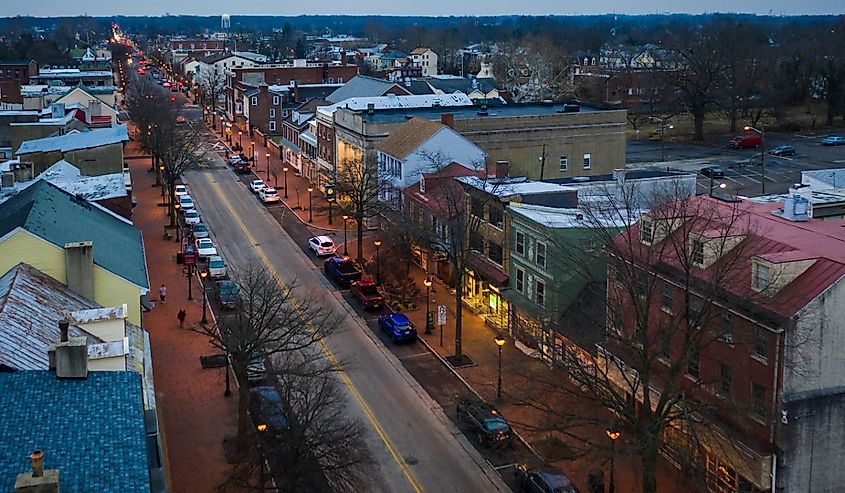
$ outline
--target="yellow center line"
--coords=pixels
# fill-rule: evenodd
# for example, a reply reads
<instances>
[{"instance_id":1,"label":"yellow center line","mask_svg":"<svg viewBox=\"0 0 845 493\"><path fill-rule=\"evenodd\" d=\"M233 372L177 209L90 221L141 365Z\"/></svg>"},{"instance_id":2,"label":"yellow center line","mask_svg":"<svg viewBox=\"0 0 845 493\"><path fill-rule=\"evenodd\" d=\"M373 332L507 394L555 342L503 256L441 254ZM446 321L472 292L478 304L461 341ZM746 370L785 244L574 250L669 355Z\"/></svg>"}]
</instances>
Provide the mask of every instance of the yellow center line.
<instances>
[{"instance_id":1,"label":"yellow center line","mask_svg":"<svg viewBox=\"0 0 845 493\"><path fill-rule=\"evenodd\" d=\"M360 393L343 368L339 361L322 339L319 342L321 349L331 363L337 370L347 388L348 388L359 404L392 457L402 471L407 481L416 493L420 493L424 491L412 472L404 462L393 444ZM278 284L283 290L288 288L276 269L245 225L240 216L236 213L229 200L216 182L208 180L218 197L255 249L259 257L271 273ZM296 310L302 310L293 298L292 303Z\"/></svg>"}]
</instances>

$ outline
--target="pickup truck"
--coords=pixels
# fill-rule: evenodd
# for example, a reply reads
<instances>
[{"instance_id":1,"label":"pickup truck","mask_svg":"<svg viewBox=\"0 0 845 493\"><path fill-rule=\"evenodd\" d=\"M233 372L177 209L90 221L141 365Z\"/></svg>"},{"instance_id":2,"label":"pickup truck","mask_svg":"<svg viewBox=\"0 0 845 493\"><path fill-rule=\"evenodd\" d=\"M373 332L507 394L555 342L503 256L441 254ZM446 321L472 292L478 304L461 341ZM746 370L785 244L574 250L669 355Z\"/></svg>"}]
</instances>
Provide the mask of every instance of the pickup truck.
<instances>
[{"instance_id":1,"label":"pickup truck","mask_svg":"<svg viewBox=\"0 0 845 493\"><path fill-rule=\"evenodd\" d=\"M324 262L324 269L326 276L340 286L345 288L350 286L352 282L359 281L362 277L362 272L349 257L331 257Z\"/></svg>"},{"instance_id":2,"label":"pickup truck","mask_svg":"<svg viewBox=\"0 0 845 493\"><path fill-rule=\"evenodd\" d=\"M351 288L352 295L360 301L365 309L376 309L384 305L385 299L379 291L375 282L371 279L363 279L352 283Z\"/></svg>"}]
</instances>

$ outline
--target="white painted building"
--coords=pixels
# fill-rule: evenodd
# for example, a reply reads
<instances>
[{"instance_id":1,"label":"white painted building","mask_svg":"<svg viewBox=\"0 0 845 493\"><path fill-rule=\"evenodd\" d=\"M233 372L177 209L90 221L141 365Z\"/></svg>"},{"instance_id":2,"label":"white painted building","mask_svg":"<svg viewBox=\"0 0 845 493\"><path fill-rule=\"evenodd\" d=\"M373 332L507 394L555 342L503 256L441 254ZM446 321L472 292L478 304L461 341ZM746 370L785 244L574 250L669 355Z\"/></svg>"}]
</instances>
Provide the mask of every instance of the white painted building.
<instances>
[{"instance_id":1,"label":"white painted building","mask_svg":"<svg viewBox=\"0 0 845 493\"><path fill-rule=\"evenodd\" d=\"M429 48L424 47L420 47L411 51L411 60L413 64L422 68L422 77L430 76L434 76L438 74L438 54Z\"/></svg>"}]
</instances>

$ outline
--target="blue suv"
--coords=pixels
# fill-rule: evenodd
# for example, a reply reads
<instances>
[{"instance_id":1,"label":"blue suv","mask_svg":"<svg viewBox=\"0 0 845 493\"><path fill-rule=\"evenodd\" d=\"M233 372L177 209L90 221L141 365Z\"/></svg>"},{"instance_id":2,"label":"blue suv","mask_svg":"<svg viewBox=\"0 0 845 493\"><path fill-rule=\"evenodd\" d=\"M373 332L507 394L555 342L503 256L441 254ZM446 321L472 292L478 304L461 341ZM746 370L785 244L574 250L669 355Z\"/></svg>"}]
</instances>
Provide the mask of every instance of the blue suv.
<instances>
[{"instance_id":1,"label":"blue suv","mask_svg":"<svg viewBox=\"0 0 845 493\"><path fill-rule=\"evenodd\" d=\"M392 313L379 316L378 321L380 328L388 334L392 339L394 343L413 340L417 338L417 332L413 325L409 320L406 315L399 313Z\"/></svg>"}]
</instances>

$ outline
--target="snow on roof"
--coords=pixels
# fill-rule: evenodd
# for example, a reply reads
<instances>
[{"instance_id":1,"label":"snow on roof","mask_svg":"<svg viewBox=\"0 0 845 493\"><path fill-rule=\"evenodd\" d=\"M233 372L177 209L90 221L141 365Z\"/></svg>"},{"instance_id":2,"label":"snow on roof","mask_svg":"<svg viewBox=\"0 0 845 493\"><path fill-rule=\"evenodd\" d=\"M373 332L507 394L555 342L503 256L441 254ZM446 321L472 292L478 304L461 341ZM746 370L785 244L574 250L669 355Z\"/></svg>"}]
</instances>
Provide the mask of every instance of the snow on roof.
<instances>
[{"instance_id":1,"label":"snow on roof","mask_svg":"<svg viewBox=\"0 0 845 493\"><path fill-rule=\"evenodd\" d=\"M16 152L17 155L39 152L47 152L56 151L67 152L75 150L104 146L129 141L127 127L123 125L115 125L107 128L82 132L72 132L64 135L31 140L23 142Z\"/></svg>"},{"instance_id":2,"label":"snow on roof","mask_svg":"<svg viewBox=\"0 0 845 493\"><path fill-rule=\"evenodd\" d=\"M491 178L483 179L473 176L463 176L456 179L467 185L477 189L501 198L520 195L526 195L559 192L572 191L574 188L551 183L529 180L525 177L505 178L500 179L496 178Z\"/></svg>"},{"instance_id":3,"label":"snow on roof","mask_svg":"<svg viewBox=\"0 0 845 493\"><path fill-rule=\"evenodd\" d=\"M38 72L40 77L55 76L59 77L63 76L82 77L112 77L113 73L110 71L82 71L79 69L42 69Z\"/></svg>"},{"instance_id":4,"label":"snow on roof","mask_svg":"<svg viewBox=\"0 0 845 493\"><path fill-rule=\"evenodd\" d=\"M92 176L82 176L78 168L64 160L60 160L38 177L44 179L71 194L82 197L89 201L95 201L127 196L124 176L122 172Z\"/></svg>"},{"instance_id":5,"label":"snow on roof","mask_svg":"<svg viewBox=\"0 0 845 493\"><path fill-rule=\"evenodd\" d=\"M355 97L344 100L332 105L318 108L318 112L331 116L338 108L344 108L356 111L368 110L371 104L373 109L379 110L386 109L400 109L442 107L461 107L474 105L472 101L466 94L448 94L446 95L417 95L399 96L393 95L370 97Z\"/></svg>"},{"instance_id":6,"label":"snow on roof","mask_svg":"<svg viewBox=\"0 0 845 493\"><path fill-rule=\"evenodd\" d=\"M845 185L845 169L832 168L834 169L809 170L801 172L802 176L802 183L806 183L805 178L811 178L823 182L830 186L830 188L837 188Z\"/></svg>"},{"instance_id":7,"label":"snow on roof","mask_svg":"<svg viewBox=\"0 0 845 493\"><path fill-rule=\"evenodd\" d=\"M633 212L629 215L627 211L617 214L612 213L606 214L593 214L587 219L582 209L576 208L559 208L519 203L513 203L507 206L509 213L518 214L530 220L549 228L578 228L615 227L622 228L634 223L638 220L640 212ZM630 222L622 219L630 215Z\"/></svg>"}]
</instances>

